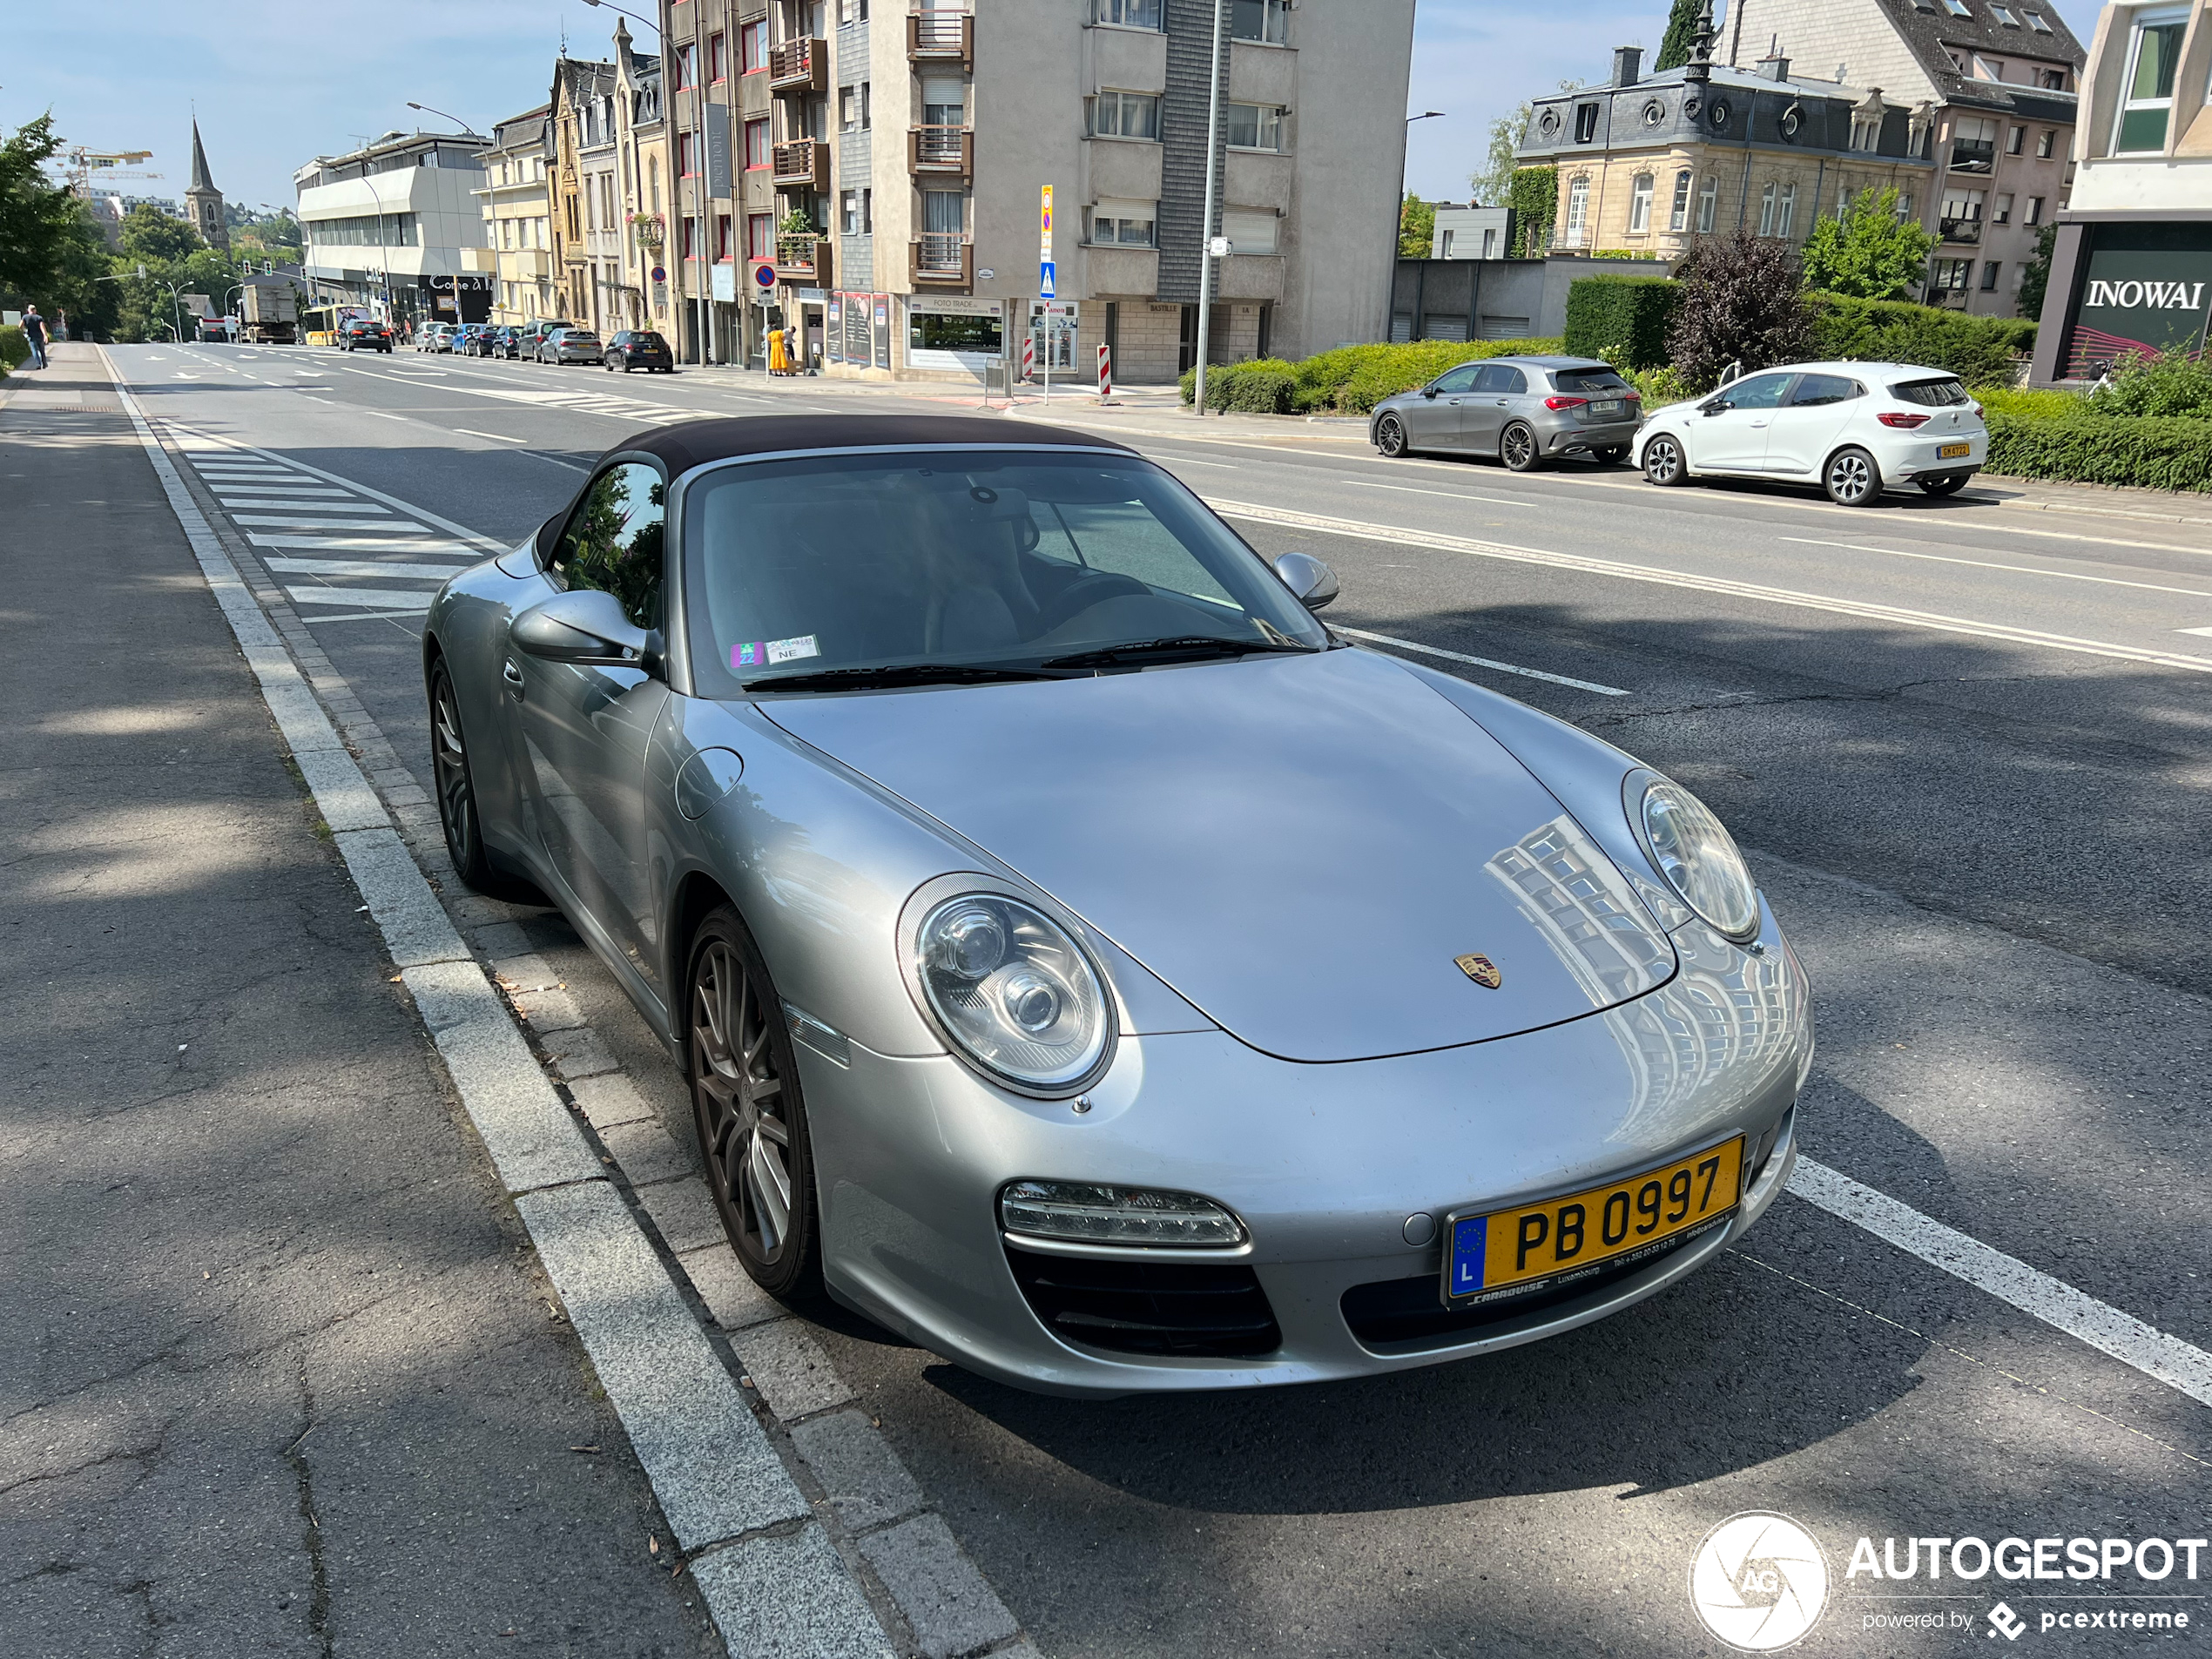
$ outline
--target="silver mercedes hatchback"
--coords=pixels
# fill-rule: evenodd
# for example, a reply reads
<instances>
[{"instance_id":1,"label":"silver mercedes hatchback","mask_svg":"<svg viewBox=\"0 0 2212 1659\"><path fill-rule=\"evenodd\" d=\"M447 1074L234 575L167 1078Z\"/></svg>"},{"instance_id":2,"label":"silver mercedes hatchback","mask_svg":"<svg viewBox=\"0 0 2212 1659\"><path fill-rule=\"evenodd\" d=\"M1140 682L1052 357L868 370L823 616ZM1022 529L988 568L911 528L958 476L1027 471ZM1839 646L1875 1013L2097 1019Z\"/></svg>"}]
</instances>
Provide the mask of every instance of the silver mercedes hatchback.
<instances>
[{"instance_id":1,"label":"silver mercedes hatchback","mask_svg":"<svg viewBox=\"0 0 2212 1659\"><path fill-rule=\"evenodd\" d=\"M1575 455L1611 466L1628 457L1642 415L1640 394L1609 365L1599 361L1564 356L1505 356L1456 365L1425 386L1379 402L1371 416L1370 440L1383 455L1393 457L1418 452L1466 453L1494 457L1514 472L1532 471L1555 459Z\"/></svg>"}]
</instances>

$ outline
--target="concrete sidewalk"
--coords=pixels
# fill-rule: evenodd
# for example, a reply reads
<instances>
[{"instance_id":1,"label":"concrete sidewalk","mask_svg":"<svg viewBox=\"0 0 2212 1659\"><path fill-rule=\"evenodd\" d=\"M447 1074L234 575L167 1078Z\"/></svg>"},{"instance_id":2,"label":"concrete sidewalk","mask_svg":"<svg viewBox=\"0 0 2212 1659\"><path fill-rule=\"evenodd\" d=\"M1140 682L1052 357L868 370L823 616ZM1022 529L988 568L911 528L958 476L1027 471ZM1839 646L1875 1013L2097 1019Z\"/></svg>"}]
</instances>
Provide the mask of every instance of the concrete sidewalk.
<instances>
[{"instance_id":1,"label":"concrete sidewalk","mask_svg":"<svg viewBox=\"0 0 2212 1659\"><path fill-rule=\"evenodd\" d=\"M291 764L94 350L68 344L0 410L0 468L10 509L4 610L13 646L0 745L0 1650L33 1654L714 1655L722 1649L688 1580L669 1576L670 1529L545 1282Z\"/></svg>"}]
</instances>

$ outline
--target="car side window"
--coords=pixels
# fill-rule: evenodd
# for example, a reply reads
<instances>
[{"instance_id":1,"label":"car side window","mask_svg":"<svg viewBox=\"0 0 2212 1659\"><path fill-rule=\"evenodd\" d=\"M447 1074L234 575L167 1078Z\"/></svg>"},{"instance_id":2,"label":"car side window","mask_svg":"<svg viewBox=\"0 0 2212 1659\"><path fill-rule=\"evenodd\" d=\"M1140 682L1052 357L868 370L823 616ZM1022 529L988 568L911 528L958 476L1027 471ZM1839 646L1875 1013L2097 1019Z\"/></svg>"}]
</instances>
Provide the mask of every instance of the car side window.
<instances>
[{"instance_id":1,"label":"car side window","mask_svg":"<svg viewBox=\"0 0 2212 1659\"><path fill-rule=\"evenodd\" d=\"M599 589L614 594L634 625L651 630L662 625L665 486L658 470L647 464L627 462L609 468L594 479L557 542L549 571L567 589Z\"/></svg>"},{"instance_id":2,"label":"car side window","mask_svg":"<svg viewBox=\"0 0 2212 1659\"><path fill-rule=\"evenodd\" d=\"M1479 393L1508 395L1520 394L1526 391L1526 378L1521 370L1511 366L1494 363L1483 365L1474 388Z\"/></svg>"},{"instance_id":3,"label":"car side window","mask_svg":"<svg viewBox=\"0 0 2212 1659\"><path fill-rule=\"evenodd\" d=\"M1772 409L1780 406L1784 394L1793 377L1788 374L1764 374L1753 376L1725 388L1716 401L1723 407L1738 409Z\"/></svg>"},{"instance_id":4,"label":"car side window","mask_svg":"<svg viewBox=\"0 0 2212 1659\"><path fill-rule=\"evenodd\" d=\"M1787 407L1794 408L1822 406L1843 402L1863 395L1862 390L1855 381L1841 376L1807 374L1800 377L1788 401Z\"/></svg>"},{"instance_id":5,"label":"car side window","mask_svg":"<svg viewBox=\"0 0 2212 1659\"><path fill-rule=\"evenodd\" d=\"M1434 382L1434 390L1440 394L1455 394L1467 392L1474 387L1478 371L1477 365L1463 365L1448 371Z\"/></svg>"}]
</instances>

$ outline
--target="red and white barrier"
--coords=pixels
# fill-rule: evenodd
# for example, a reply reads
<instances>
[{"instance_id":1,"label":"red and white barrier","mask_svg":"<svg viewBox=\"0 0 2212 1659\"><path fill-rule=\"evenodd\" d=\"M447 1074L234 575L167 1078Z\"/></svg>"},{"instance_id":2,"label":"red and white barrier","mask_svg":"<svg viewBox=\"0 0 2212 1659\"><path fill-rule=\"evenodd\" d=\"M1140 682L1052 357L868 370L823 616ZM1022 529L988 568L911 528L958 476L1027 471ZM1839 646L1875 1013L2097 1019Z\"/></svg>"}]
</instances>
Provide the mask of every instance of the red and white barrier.
<instances>
[{"instance_id":1,"label":"red and white barrier","mask_svg":"<svg viewBox=\"0 0 2212 1659\"><path fill-rule=\"evenodd\" d=\"M1036 373L1036 342L1035 334L1026 334L1023 341L1022 377L1025 381L1035 380Z\"/></svg>"},{"instance_id":2,"label":"red and white barrier","mask_svg":"<svg viewBox=\"0 0 2212 1659\"><path fill-rule=\"evenodd\" d=\"M1110 399L1113 392L1110 345L1102 344L1097 348L1097 368L1098 395L1102 403Z\"/></svg>"}]
</instances>

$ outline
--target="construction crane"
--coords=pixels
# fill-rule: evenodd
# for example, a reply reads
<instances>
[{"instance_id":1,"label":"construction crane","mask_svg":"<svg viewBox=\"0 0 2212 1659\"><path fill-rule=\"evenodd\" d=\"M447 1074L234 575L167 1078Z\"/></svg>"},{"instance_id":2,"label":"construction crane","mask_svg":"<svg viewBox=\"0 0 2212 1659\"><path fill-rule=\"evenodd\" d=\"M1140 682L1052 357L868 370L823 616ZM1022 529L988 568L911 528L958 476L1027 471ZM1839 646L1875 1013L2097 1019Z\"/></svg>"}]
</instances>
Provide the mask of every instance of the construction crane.
<instances>
[{"instance_id":1,"label":"construction crane","mask_svg":"<svg viewBox=\"0 0 2212 1659\"><path fill-rule=\"evenodd\" d=\"M71 189L82 199L91 199L95 174L102 184L111 179L158 179L165 176L158 172L136 171L136 164L150 159L154 152L148 151L100 150L78 145L64 153Z\"/></svg>"}]
</instances>

